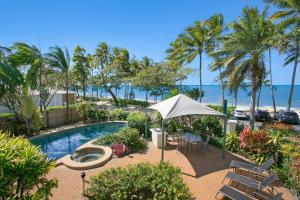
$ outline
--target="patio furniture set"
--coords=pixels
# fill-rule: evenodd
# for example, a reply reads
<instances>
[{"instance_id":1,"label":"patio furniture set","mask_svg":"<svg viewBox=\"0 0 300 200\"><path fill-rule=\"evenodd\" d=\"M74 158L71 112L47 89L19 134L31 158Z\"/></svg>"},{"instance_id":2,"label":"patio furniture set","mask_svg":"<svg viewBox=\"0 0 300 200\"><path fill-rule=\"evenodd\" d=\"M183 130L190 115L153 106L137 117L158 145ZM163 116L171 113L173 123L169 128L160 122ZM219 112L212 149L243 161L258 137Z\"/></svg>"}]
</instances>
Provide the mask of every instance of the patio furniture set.
<instances>
[{"instance_id":1,"label":"patio furniture set","mask_svg":"<svg viewBox=\"0 0 300 200\"><path fill-rule=\"evenodd\" d=\"M277 174L270 174L268 170L275 162L273 158L269 158L265 163L260 166L252 164L236 161L235 160L231 161L229 169L233 169L233 171L229 171L225 176L222 183L225 185L221 188L216 195L216 198L221 194L234 200L252 200L259 196L264 199L271 200L280 200L282 197L282 193L278 193L275 195L273 195L274 189L272 185L277 179ZM245 186L247 191L243 192L231 186L233 182L238 183L236 184L241 185ZM272 195L271 197L267 197L259 193L266 188ZM249 174L253 174L255 178L245 175L239 174L239 172L245 171ZM224 180L229 180L229 185L224 184Z\"/></svg>"}]
</instances>

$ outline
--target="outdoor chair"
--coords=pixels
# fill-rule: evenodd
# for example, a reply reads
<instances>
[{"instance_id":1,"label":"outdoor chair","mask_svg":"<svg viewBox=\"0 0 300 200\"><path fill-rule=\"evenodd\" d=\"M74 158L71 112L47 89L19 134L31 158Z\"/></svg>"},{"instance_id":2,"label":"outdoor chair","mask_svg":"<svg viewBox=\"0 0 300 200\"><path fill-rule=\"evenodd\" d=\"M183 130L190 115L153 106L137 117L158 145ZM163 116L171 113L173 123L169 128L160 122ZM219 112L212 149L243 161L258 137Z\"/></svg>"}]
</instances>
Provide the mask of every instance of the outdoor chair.
<instances>
[{"instance_id":1,"label":"outdoor chair","mask_svg":"<svg viewBox=\"0 0 300 200\"><path fill-rule=\"evenodd\" d=\"M187 149L187 146L183 138L184 132L184 130L182 129L178 129L176 132L176 139L174 138L177 143L177 150L180 150L183 146L185 153Z\"/></svg>"},{"instance_id":2,"label":"outdoor chair","mask_svg":"<svg viewBox=\"0 0 300 200\"><path fill-rule=\"evenodd\" d=\"M223 184L225 180L228 179L230 180L230 184L233 180L234 181L243 185L247 186L247 190L252 188L253 189L256 191L253 193L257 194L257 191L261 190L270 186L273 192L273 187L271 184L278 179L276 174L273 174L264 178L262 181L260 181L232 172L228 172L224 178L222 182Z\"/></svg>"},{"instance_id":3,"label":"outdoor chair","mask_svg":"<svg viewBox=\"0 0 300 200\"><path fill-rule=\"evenodd\" d=\"M253 198L251 198L245 194L242 193L238 190L232 187L225 185L217 192L217 193L215 197L217 199L218 194L220 194L220 193L229 198L235 200L253 200ZM265 197L265 199L270 200L281 200L282 198L282 193L281 193L276 194L276 195L269 198Z\"/></svg>"},{"instance_id":4,"label":"outdoor chair","mask_svg":"<svg viewBox=\"0 0 300 200\"><path fill-rule=\"evenodd\" d=\"M230 166L229 168L242 169L258 174L262 174L263 172L267 172L267 169L272 165L275 163L274 159L271 157L260 166L243 162L241 162L234 160L231 161Z\"/></svg>"},{"instance_id":5,"label":"outdoor chair","mask_svg":"<svg viewBox=\"0 0 300 200\"><path fill-rule=\"evenodd\" d=\"M202 142L202 146L207 149L208 149L208 145L210 141L211 137L212 136L208 135L205 142Z\"/></svg>"}]
</instances>

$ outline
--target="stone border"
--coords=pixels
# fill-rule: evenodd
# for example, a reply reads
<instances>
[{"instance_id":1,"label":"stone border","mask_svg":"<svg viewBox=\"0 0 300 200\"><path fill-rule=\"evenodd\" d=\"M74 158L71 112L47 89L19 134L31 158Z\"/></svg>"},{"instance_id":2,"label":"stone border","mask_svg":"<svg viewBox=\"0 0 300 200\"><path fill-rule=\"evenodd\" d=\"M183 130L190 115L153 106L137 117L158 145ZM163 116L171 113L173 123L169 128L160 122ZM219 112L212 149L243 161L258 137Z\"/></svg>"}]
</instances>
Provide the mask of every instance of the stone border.
<instances>
[{"instance_id":1,"label":"stone border","mask_svg":"<svg viewBox=\"0 0 300 200\"><path fill-rule=\"evenodd\" d=\"M44 137L50 135L54 135L59 134L64 131L70 130L87 126L98 125L96 124L113 123L127 123L127 121L102 121L104 122L91 123L87 124L83 123L82 122L70 125L68 125L52 129L40 132L39 135L34 136L27 138L29 141L32 140L42 137Z\"/></svg>"},{"instance_id":2,"label":"stone border","mask_svg":"<svg viewBox=\"0 0 300 200\"><path fill-rule=\"evenodd\" d=\"M92 140L82 145L76 149L76 152L79 151L87 149L88 150L93 149L93 150L97 149L100 151L104 152L104 155L100 158L96 160L88 162L84 162L84 163L74 161L71 159L71 155L67 155L62 158L61 158L56 161L56 167L61 165L65 165L67 167L71 169L78 170L84 170L96 168L102 166L108 162L111 159L112 155L112 150L110 147L104 146L100 146L92 144L95 140Z\"/></svg>"}]
</instances>

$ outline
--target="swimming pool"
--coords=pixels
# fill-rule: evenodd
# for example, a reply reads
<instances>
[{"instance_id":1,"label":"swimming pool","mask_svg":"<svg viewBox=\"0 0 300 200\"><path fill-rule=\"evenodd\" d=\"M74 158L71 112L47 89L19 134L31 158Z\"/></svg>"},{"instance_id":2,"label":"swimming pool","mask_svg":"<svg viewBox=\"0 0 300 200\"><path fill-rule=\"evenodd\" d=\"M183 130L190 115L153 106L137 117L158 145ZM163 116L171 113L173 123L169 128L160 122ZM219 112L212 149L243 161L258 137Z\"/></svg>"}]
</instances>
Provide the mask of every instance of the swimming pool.
<instances>
[{"instance_id":1,"label":"swimming pool","mask_svg":"<svg viewBox=\"0 0 300 200\"><path fill-rule=\"evenodd\" d=\"M40 146L41 150L47 154L48 158L54 159L58 159L68 154L72 154L78 147L85 143L102 135L110 134L118 130L127 126L127 123L121 122L108 122L104 123L89 125L82 127L72 129L59 132L55 134L46 135L41 137L34 138L29 141L35 145Z\"/></svg>"}]
</instances>

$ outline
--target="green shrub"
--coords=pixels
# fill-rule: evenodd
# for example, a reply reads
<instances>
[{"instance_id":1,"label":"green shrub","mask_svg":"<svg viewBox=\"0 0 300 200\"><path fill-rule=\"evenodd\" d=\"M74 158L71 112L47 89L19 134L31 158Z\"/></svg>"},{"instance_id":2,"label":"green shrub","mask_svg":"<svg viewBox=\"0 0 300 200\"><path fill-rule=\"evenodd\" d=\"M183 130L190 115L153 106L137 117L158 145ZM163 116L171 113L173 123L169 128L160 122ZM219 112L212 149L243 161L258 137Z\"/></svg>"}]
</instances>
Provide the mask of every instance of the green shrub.
<instances>
[{"instance_id":1,"label":"green shrub","mask_svg":"<svg viewBox=\"0 0 300 200\"><path fill-rule=\"evenodd\" d=\"M166 130L168 134L172 134L176 133L177 129L177 122L173 119L171 119L171 121L170 119L166 125Z\"/></svg>"},{"instance_id":2,"label":"green shrub","mask_svg":"<svg viewBox=\"0 0 300 200\"><path fill-rule=\"evenodd\" d=\"M223 129L219 119L215 117L206 117L202 118L202 120L203 123L207 128L210 132L214 134L214 136L221 137L223 136Z\"/></svg>"},{"instance_id":3,"label":"green shrub","mask_svg":"<svg viewBox=\"0 0 300 200\"><path fill-rule=\"evenodd\" d=\"M138 130L133 128L124 128L112 134L108 135L101 136L93 143L97 145L101 145L110 146L111 144L118 143L123 144L128 147L129 151L131 152L135 152L146 147L144 139L141 137Z\"/></svg>"},{"instance_id":4,"label":"green shrub","mask_svg":"<svg viewBox=\"0 0 300 200\"><path fill-rule=\"evenodd\" d=\"M104 121L108 121L109 117L109 112L105 110L97 110L97 120L100 122Z\"/></svg>"},{"instance_id":5,"label":"green shrub","mask_svg":"<svg viewBox=\"0 0 300 200\"><path fill-rule=\"evenodd\" d=\"M128 116L127 118L128 124L128 126L134 128L138 129L141 135L145 135L145 128L146 118L144 113L139 111L133 111L135 112L131 112Z\"/></svg>"},{"instance_id":6,"label":"green shrub","mask_svg":"<svg viewBox=\"0 0 300 200\"><path fill-rule=\"evenodd\" d=\"M197 119L193 122L192 127L193 127L193 131L196 133L201 132L199 133L204 133L206 132L206 128L207 128L205 124L204 124L200 118L198 119Z\"/></svg>"},{"instance_id":7,"label":"green shrub","mask_svg":"<svg viewBox=\"0 0 300 200\"><path fill-rule=\"evenodd\" d=\"M0 118L9 118L14 117L14 114L12 113L0 113Z\"/></svg>"},{"instance_id":8,"label":"green shrub","mask_svg":"<svg viewBox=\"0 0 300 200\"><path fill-rule=\"evenodd\" d=\"M51 189L57 186L57 179L46 179L45 176L54 166L56 164L52 161L48 160L45 154L41 152L39 148L33 145L27 140L21 137L10 137L7 135L0 133L0 180L0 196L4 199L47 199L51 193ZM37 188L37 184L39 187Z\"/></svg>"},{"instance_id":9,"label":"green shrub","mask_svg":"<svg viewBox=\"0 0 300 200\"><path fill-rule=\"evenodd\" d=\"M47 109L45 110L50 112L51 111L58 110L62 110L66 109L66 106L49 106L46 108ZM78 104L71 104L70 103L69 108L77 108L78 106Z\"/></svg>"},{"instance_id":10,"label":"green shrub","mask_svg":"<svg viewBox=\"0 0 300 200\"><path fill-rule=\"evenodd\" d=\"M228 149L230 151L234 152L238 152L239 148L239 138L237 134L235 133L227 133L226 136L226 149Z\"/></svg>"},{"instance_id":11,"label":"green shrub","mask_svg":"<svg viewBox=\"0 0 300 200\"><path fill-rule=\"evenodd\" d=\"M210 105L206 105L211 108L212 108L217 111L222 113L224 112L223 109L223 105L218 105L208 104ZM233 115L233 113L235 109L235 107L233 106L228 106L227 109L227 115L228 117Z\"/></svg>"},{"instance_id":12,"label":"green shrub","mask_svg":"<svg viewBox=\"0 0 300 200\"><path fill-rule=\"evenodd\" d=\"M126 120L127 116L128 116L128 112L126 112L122 109L121 108L117 108L110 112L110 120L114 121L121 120L121 121Z\"/></svg>"},{"instance_id":13,"label":"green shrub","mask_svg":"<svg viewBox=\"0 0 300 200\"><path fill-rule=\"evenodd\" d=\"M167 163L162 163L154 165L149 163L141 163L139 164L130 166L123 168L114 168L106 170L98 175L91 178L91 183L88 189L88 193L92 195L91 200L105 200L109 199L113 200L126 199L143 199L148 200L152 199L161 200L171 200L175 199L180 200L188 200L192 198L188 188L184 183L181 177L181 172L179 168L175 168Z\"/></svg>"},{"instance_id":14,"label":"green shrub","mask_svg":"<svg viewBox=\"0 0 300 200\"><path fill-rule=\"evenodd\" d=\"M146 101L143 101L131 99L118 99L119 106L124 107L130 105L134 105L139 106L146 107L150 106L150 103ZM116 104L113 100L112 103L113 105L117 105Z\"/></svg>"},{"instance_id":15,"label":"green shrub","mask_svg":"<svg viewBox=\"0 0 300 200\"><path fill-rule=\"evenodd\" d=\"M210 144L214 146L219 148L223 148L223 137L212 137L209 142L209 144Z\"/></svg>"},{"instance_id":16,"label":"green shrub","mask_svg":"<svg viewBox=\"0 0 300 200\"><path fill-rule=\"evenodd\" d=\"M77 105L77 109L80 115L84 121L88 121L88 116L92 114L90 113L89 113L92 108L91 106L91 102L86 101L82 101Z\"/></svg>"}]
</instances>

